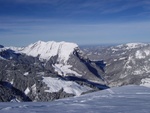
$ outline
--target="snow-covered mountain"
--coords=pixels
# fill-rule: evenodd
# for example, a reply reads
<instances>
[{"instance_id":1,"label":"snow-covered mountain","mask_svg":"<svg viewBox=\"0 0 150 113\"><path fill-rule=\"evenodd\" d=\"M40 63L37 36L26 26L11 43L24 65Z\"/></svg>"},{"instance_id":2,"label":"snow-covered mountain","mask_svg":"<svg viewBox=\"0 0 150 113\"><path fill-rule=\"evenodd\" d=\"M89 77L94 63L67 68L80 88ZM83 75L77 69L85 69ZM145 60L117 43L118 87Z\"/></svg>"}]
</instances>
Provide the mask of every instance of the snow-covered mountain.
<instances>
[{"instance_id":1,"label":"snow-covered mountain","mask_svg":"<svg viewBox=\"0 0 150 113\"><path fill-rule=\"evenodd\" d=\"M58 55L58 57L57 61L59 62L66 63L68 60L70 56L73 52L78 46L78 45L74 43L62 42L49 41L49 42L38 41L38 42L31 44L29 46L22 48L17 48L15 49L19 51L17 52L25 53L27 55L35 57L39 57L41 61L42 60L48 60L46 61L50 60L50 58Z\"/></svg>"},{"instance_id":2,"label":"snow-covered mountain","mask_svg":"<svg viewBox=\"0 0 150 113\"><path fill-rule=\"evenodd\" d=\"M130 43L121 45L113 46L89 47L85 47L81 50L77 44L65 42L58 42L50 41L48 42L38 41L26 47L5 47L1 46L0 49L0 101L48 101L67 97L74 96L78 96L86 93L108 88L114 86L119 86L131 84L145 86L149 87L150 85L150 50L150 45L142 43ZM6 93L8 95L2 95Z\"/></svg>"},{"instance_id":3,"label":"snow-covered mountain","mask_svg":"<svg viewBox=\"0 0 150 113\"><path fill-rule=\"evenodd\" d=\"M46 42L39 41L26 47L4 47L0 48L0 89L3 91L0 93L7 93L7 96L2 96L0 101L9 101L15 99L21 101L48 101L61 98L80 95L85 93L102 89L108 88L105 83L105 81L103 77L105 64L101 61L93 61L89 60L76 44L72 43L64 42L56 42L52 41Z\"/></svg>"},{"instance_id":4,"label":"snow-covered mountain","mask_svg":"<svg viewBox=\"0 0 150 113\"><path fill-rule=\"evenodd\" d=\"M130 84L142 85L147 84L145 85L150 84L149 80L150 76L150 44L138 43L127 43L129 44L124 44L115 46L111 46L102 48L100 47L96 47L91 49L89 48L85 48L83 49L87 54L90 59L95 60L99 60L103 59L106 63L105 73L105 78L110 86L118 86Z\"/></svg>"},{"instance_id":5,"label":"snow-covered mountain","mask_svg":"<svg viewBox=\"0 0 150 113\"><path fill-rule=\"evenodd\" d=\"M149 113L150 111L149 103L150 99L150 88L148 88L140 86L124 86L122 87L118 87L96 92L90 94L86 94L79 97L75 97L71 98L63 99L51 102L43 102L39 103L34 102L26 103L0 103L0 113L47 113L132 113Z\"/></svg>"},{"instance_id":6,"label":"snow-covered mountain","mask_svg":"<svg viewBox=\"0 0 150 113\"><path fill-rule=\"evenodd\" d=\"M46 62L46 64L45 65L49 63L49 61L52 65L55 71L56 72L60 75L65 76L76 76L84 78L89 79L88 77L90 77L91 81L100 82L103 84L102 76L99 74L103 72L98 70L100 69L97 68L101 68L101 70L104 66L103 62L102 62L97 65L93 65L94 62L90 61L86 56L80 49L77 44L73 43L63 42L57 42L51 41L47 42L39 41L26 47L21 48L11 47L6 47L16 52L17 53L23 53L29 56L36 57L38 57L40 61ZM92 74L97 75L95 76L91 76ZM95 69L91 68L93 67L97 69ZM87 70L89 70L88 72L87 74ZM101 80L99 79L97 78L101 78ZM88 65L85 64L87 63ZM87 75L91 75L89 76ZM81 67L83 68L80 68ZM91 71L92 70L94 71Z\"/></svg>"}]
</instances>

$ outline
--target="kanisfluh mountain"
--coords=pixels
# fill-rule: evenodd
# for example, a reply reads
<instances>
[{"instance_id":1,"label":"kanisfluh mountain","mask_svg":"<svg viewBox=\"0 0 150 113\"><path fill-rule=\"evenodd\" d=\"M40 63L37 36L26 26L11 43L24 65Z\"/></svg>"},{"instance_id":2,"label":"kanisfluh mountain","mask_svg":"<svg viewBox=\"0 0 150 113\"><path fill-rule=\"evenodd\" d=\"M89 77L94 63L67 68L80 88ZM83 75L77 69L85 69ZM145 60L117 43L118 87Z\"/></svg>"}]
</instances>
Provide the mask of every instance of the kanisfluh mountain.
<instances>
[{"instance_id":1,"label":"kanisfluh mountain","mask_svg":"<svg viewBox=\"0 0 150 113\"><path fill-rule=\"evenodd\" d=\"M77 44L65 42L58 42L50 41L48 42L38 41L26 47L7 47L1 46L0 51L0 86L1 92L0 97L0 101L6 101L4 102L15 101L49 101L62 98L73 96L78 96L86 93L104 89L108 88L105 82L104 77L104 69L105 65L103 61L93 61L89 60L87 56L81 51Z\"/></svg>"}]
</instances>

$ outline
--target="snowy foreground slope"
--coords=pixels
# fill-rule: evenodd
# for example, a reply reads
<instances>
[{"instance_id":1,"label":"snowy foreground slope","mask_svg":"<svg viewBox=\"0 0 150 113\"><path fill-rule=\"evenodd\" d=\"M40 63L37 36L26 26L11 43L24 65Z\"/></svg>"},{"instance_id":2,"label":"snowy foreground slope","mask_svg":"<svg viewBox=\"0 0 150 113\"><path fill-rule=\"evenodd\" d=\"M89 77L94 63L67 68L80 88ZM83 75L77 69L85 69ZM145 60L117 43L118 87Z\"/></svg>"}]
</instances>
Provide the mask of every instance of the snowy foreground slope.
<instances>
[{"instance_id":1,"label":"snowy foreground slope","mask_svg":"<svg viewBox=\"0 0 150 113\"><path fill-rule=\"evenodd\" d=\"M88 94L78 97L64 99L51 102L40 103L36 102L26 103L0 103L0 113L150 113L150 88L145 87L141 86L124 86L122 87L114 88L96 92Z\"/></svg>"}]
</instances>

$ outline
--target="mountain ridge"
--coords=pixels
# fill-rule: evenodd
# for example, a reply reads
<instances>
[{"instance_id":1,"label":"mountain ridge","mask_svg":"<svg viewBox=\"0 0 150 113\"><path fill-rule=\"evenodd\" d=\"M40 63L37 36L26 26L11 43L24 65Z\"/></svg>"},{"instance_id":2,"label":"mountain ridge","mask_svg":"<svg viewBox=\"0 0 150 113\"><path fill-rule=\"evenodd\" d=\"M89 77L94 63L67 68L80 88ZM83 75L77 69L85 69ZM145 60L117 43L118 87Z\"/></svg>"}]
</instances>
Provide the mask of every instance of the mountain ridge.
<instances>
[{"instance_id":1,"label":"mountain ridge","mask_svg":"<svg viewBox=\"0 0 150 113\"><path fill-rule=\"evenodd\" d=\"M124 85L133 84L137 85L144 84L143 80L144 81L150 84L150 83L148 80L150 72L149 70L150 65L149 60L150 62L150 44L146 43L129 43L125 44L120 44L122 45L103 47L104 48L96 47L91 49L89 48L82 49L88 56L90 59L95 60L93 59L98 60L102 59L106 62L105 73L106 71L105 79L110 83L108 83L110 87L115 86L120 86Z\"/></svg>"}]
</instances>

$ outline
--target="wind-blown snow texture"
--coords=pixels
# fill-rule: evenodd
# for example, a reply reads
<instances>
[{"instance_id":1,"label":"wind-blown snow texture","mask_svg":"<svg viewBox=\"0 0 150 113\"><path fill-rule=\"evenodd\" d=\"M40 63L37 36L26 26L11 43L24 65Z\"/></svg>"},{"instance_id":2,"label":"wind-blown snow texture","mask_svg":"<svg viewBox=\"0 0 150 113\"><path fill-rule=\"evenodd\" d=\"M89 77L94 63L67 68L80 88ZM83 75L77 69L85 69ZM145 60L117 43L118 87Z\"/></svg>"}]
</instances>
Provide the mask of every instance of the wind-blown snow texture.
<instances>
[{"instance_id":1,"label":"wind-blown snow texture","mask_svg":"<svg viewBox=\"0 0 150 113\"><path fill-rule=\"evenodd\" d=\"M109 89L93 93L84 95L79 97L70 98L59 100L53 102L39 103L33 102L35 103L0 103L0 113L149 113L150 111L150 89L145 87L139 86L123 86L125 87L115 88Z\"/></svg>"}]
</instances>

